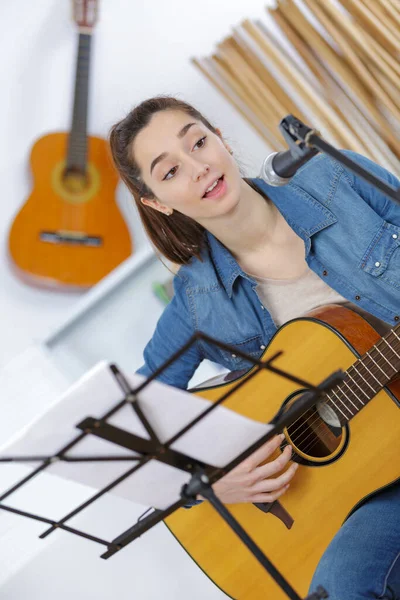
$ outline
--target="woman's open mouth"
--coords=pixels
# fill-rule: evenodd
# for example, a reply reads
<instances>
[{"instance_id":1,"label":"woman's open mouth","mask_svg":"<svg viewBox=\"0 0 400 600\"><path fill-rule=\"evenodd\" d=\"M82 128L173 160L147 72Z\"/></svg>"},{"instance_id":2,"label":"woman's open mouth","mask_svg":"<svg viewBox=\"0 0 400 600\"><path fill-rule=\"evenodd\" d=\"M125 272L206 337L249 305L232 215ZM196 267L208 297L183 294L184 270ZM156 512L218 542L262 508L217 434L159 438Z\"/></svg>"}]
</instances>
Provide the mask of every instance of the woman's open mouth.
<instances>
[{"instance_id":1,"label":"woman's open mouth","mask_svg":"<svg viewBox=\"0 0 400 600\"><path fill-rule=\"evenodd\" d=\"M214 183L212 189L204 194L203 198L220 198L226 192L227 188L226 182L224 176L224 175L218 179L216 183Z\"/></svg>"}]
</instances>

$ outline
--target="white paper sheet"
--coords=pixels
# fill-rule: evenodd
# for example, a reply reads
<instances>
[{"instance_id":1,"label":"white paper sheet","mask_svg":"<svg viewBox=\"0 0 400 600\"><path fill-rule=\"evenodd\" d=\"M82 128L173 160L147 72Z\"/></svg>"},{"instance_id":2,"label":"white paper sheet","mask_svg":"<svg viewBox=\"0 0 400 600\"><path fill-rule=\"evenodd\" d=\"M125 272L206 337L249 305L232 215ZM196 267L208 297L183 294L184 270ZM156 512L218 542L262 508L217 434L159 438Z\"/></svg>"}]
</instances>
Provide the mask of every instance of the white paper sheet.
<instances>
[{"instance_id":1,"label":"white paper sheet","mask_svg":"<svg viewBox=\"0 0 400 600\"><path fill-rule=\"evenodd\" d=\"M101 362L83 376L47 409L16 437L0 447L0 456L48 456L56 454L82 432L75 426L87 417L100 418L119 402L124 396L107 363ZM225 465L271 429L272 425L255 422L220 405L173 444L171 448L206 463L221 467ZM210 402L192 394L154 381L139 394L139 402L143 412L161 441L165 442L184 426L210 406ZM189 480L191 475L153 459L117 486L110 492L144 505L163 509L179 499L182 485ZM59 461L45 471L100 490L134 466L134 461L70 463ZM135 456L131 451L89 434L67 453L71 456ZM150 438L130 405L125 405L106 422L144 438ZM141 376L124 374L132 388L136 387L145 379ZM12 506L12 495L8 500Z\"/></svg>"}]
</instances>

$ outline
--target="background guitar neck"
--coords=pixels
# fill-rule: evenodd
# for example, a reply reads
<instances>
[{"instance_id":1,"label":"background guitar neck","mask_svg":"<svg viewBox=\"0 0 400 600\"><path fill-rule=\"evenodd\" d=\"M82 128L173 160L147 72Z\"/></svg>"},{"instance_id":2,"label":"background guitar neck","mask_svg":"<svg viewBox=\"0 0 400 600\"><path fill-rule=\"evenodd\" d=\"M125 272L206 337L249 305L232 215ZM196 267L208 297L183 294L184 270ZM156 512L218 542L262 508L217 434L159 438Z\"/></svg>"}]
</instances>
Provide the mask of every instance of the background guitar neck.
<instances>
[{"instance_id":1,"label":"background guitar neck","mask_svg":"<svg viewBox=\"0 0 400 600\"><path fill-rule=\"evenodd\" d=\"M73 0L73 18L79 29L79 38L76 68L74 99L72 121L70 133L68 138L67 161L67 172L73 172L86 173L87 163L87 148L88 144L87 135L87 124L89 81L89 74L91 47L91 37L94 26L97 20L98 0Z\"/></svg>"},{"instance_id":2,"label":"background guitar neck","mask_svg":"<svg viewBox=\"0 0 400 600\"><path fill-rule=\"evenodd\" d=\"M91 33L81 33L80 31L76 69L74 99L72 121L70 133L68 139L67 164L67 171L73 171L86 172L87 158L87 123L88 101L89 75L91 43Z\"/></svg>"}]
</instances>

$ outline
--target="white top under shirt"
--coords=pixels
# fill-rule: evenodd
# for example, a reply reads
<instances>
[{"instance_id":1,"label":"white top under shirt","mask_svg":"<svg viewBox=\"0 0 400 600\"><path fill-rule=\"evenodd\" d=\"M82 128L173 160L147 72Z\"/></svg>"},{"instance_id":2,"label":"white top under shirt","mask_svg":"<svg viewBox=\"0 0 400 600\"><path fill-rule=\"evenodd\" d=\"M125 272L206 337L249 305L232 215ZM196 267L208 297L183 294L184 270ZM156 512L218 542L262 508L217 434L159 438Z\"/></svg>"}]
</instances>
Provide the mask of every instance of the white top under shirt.
<instances>
[{"instance_id":1,"label":"white top under shirt","mask_svg":"<svg viewBox=\"0 0 400 600\"><path fill-rule=\"evenodd\" d=\"M386 330L391 329L388 324L367 313L346 299L329 286L316 274L308 267L304 273L296 278L286 279L280 279L262 278L249 274L257 283L256 290L262 303L269 312L277 327L292 319L302 316L314 309L331 303L344 304L366 317L369 322L383 335Z\"/></svg>"}]
</instances>

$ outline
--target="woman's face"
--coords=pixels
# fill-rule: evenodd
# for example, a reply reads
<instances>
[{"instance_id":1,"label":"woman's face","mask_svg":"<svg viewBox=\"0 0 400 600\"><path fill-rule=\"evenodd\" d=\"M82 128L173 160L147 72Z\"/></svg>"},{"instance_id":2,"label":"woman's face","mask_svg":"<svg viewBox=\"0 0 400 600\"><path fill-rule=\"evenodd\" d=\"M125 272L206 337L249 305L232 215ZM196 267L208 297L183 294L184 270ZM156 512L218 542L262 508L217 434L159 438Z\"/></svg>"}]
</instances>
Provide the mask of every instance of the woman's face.
<instances>
[{"instance_id":1,"label":"woman's face","mask_svg":"<svg viewBox=\"0 0 400 600\"><path fill-rule=\"evenodd\" d=\"M238 167L229 150L219 135L214 134L201 122L181 111L162 111L154 114L149 124L137 136L133 144L132 152L141 171L142 179L155 195L155 199L143 198L141 202L169 215L174 209L206 226L207 219L226 215L238 204L241 185L241 178ZM215 188L207 192L216 183Z\"/></svg>"}]
</instances>

